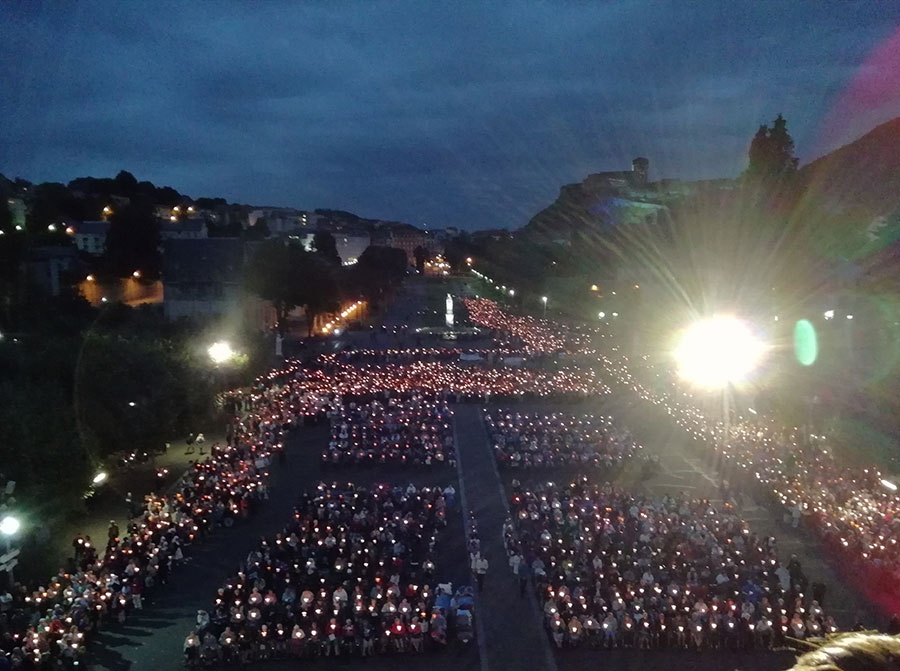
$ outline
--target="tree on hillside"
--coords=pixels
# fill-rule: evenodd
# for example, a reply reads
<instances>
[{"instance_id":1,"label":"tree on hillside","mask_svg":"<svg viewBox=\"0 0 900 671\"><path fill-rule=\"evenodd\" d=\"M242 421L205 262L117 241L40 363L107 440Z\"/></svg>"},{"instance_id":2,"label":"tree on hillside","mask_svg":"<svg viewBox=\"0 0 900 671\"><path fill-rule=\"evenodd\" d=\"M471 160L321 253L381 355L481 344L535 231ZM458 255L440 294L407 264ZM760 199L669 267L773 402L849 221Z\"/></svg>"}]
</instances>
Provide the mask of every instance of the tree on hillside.
<instances>
[{"instance_id":1,"label":"tree on hillside","mask_svg":"<svg viewBox=\"0 0 900 671\"><path fill-rule=\"evenodd\" d=\"M138 186L138 182L133 174L127 171L121 170L114 179L118 195L129 196L135 193Z\"/></svg>"},{"instance_id":2,"label":"tree on hillside","mask_svg":"<svg viewBox=\"0 0 900 671\"><path fill-rule=\"evenodd\" d=\"M341 265L341 259L337 251L336 242L334 237L329 231L315 231L312 243L313 250L323 259L334 265Z\"/></svg>"},{"instance_id":3,"label":"tree on hillside","mask_svg":"<svg viewBox=\"0 0 900 671\"><path fill-rule=\"evenodd\" d=\"M0 228L3 232L4 235L12 232L13 216L5 197L0 200Z\"/></svg>"},{"instance_id":4,"label":"tree on hillside","mask_svg":"<svg viewBox=\"0 0 900 671\"><path fill-rule=\"evenodd\" d=\"M50 224L59 224L69 217L74 216L73 209L73 199L68 188L64 184L47 182L40 184L34 188L26 219L26 228L30 231L45 231Z\"/></svg>"},{"instance_id":5,"label":"tree on hillside","mask_svg":"<svg viewBox=\"0 0 900 671\"><path fill-rule=\"evenodd\" d=\"M450 265L452 272L460 272L463 268L463 264L467 256L471 256L470 250L471 246L466 236L461 235L456 238L447 241L444 246L444 259Z\"/></svg>"},{"instance_id":6,"label":"tree on hillside","mask_svg":"<svg viewBox=\"0 0 900 671\"><path fill-rule=\"evenodd\" d=\"M146 278L157 278L161 269L161 257L159 252L160 236L160 228L151 203L141 200L117 209L111 217L104 255L107 270L118 277L129 277L136 269Z\"/></svg>"},{"instance_id":7,"label":"tree on hillside","mask_svg":"<svg viewBox=\"0 0 900 671\"><path fill-rule=\"evenodd\" d=\"M424 264L428 256L428 251L424 246L418 245L414 250L414 256L416 267L419 273L424 273Z\"/></svg>"},{"instance_id":8,"label":"tree on hillside","mask_svg":"<svg viewBox=\"0 0 900 671\"><path fill-rule=\"evenodd\" d=\"M797 171L798 160L794 155L794 143L787 129L786 121L780 113L774 121L771 128L766 125L761 125L751 142L748 154L749 162L745 175L750 178L766 181L779 180L787 176L793 175Z\"/></svg>"}]
</instances>

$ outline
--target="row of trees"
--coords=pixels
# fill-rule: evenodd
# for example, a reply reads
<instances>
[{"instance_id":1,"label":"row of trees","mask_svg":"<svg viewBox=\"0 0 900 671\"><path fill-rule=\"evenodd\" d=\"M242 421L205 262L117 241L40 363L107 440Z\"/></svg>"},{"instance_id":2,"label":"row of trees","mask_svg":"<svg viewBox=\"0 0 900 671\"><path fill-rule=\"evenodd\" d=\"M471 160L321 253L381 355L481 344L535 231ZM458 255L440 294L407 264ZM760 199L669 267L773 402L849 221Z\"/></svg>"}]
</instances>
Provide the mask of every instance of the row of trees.
<instances>
[{"instance_id":1,"label":"row of trees","mask_svg":"<svg viewBox=\"0 0 900 671\"><path fill-rule=\"evenodd\" d=\"M282 333L287 332L289 315L297 308L303 308L306 316L308 335L312 335L313 324L318 316L338 311L342 302L363 298L376 310L383 299L406 275L407 261L405 252L395 248L372 246L366 249L353 266L341 266L333 236L326 232L319 232L314 236L313 251L307 251L298 243L292 241L270 240L263 242L254 253L245 271L245 284L250 291L270 302L275 310L278 330Z\"/></svg>"}]
</instances>

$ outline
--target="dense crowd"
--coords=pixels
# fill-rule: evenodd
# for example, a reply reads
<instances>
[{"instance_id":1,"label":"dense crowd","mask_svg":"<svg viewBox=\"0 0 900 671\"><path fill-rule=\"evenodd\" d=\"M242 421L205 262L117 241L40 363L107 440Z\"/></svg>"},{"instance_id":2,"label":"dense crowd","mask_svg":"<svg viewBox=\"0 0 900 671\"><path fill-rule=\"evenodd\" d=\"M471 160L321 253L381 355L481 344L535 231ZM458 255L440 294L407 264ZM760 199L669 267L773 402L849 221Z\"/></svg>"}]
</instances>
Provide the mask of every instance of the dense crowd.
<instances>
[{"instance_id":1,"label":"dense crowd","mask_svg":"<svg viewBox=\"0 0 900 671\"><path fill-rule=\"evenodd\" d=\"M519 400L550 398L561 400L579 400L589 396L608 394L609 390L592 369L571 365L549 368L493 367L477 363L442 361L380 364L364 362L357 365L333 360L326 366L293 364L273 377L278 383L278 395L280 406L291 412L298 412L313 417L322 417L336 397L363 402L411 393L416 393L448 402L487 401L492 399Z\"/></svg>"},{"instance_id":2,"label":"dense crowd","mask_svg":"<svg viewBox=\"0 0 900 671\"><path fill-rule=\"evenodd\" d=\"M523 350L528 353L566 352L576 354L589 354L594 352L593 337L595 330L577 326L571 326L552 320L536 318L528 315L514 315L503 309L494 301L484 298L465 298L464 302L472 322L493 330L495 339L501 347Z\"/></svg>"},{"instance_id":3,"label":"dense crowd","mask_svg":"<svg viewBox=\"0 0 900 671\"><path fill-rule=\"evenodd\" d=\"M296 508L293 520L275 537L261 539L236 574L218 590L212 612L198 612L197 628L186 637L184 648L188 663L223 661L247 663L271 658L358 655L365 657L382 653L419 653L447 643L449 608L449 598L435 582L436 568L433 559L441 530L446 525L447 501L441 488L375 486L371 488L322 483L311 493L305 492Z\"/></svg>"},{"instance_id":4,"label":"dense crowd","mask_svg":"<svg viewBox=\"0 0 900 671\"><path fill-rule=\"evenodd\" d=\"M213 446L205 461L193 463L169 496L149 494L142 503L133 500L129 522L123 531L112 521L104 540L78 535L73 541L73 557L55 576L31 590L20 584L0 596L0 645L13 668L40 668L56 664L68 669L79 665L87 639L107 621L124 622L131 611L143 609L144 602L184 559L189 547L220 525L227 526L254 513L257 507L268 498L267 469L272 458L283 450L283 433L300 419L279 404L270 404L269 391L261 387L251 394L239 395L243 415L229 422L227 444Z\"/></svg>"},{"instance_id":5,"label":"dense crowd","mask_svg":"<svg viewBox=\"0 0 900 671\"><path fill-rule=\"evenodd\" d=\"M520 575L532 575L548 630L556 647L588 645L592 647L771 648L789 637L801 640L837 630L833 620L823 609L824 591L820 584L810 586L796 557L785 566L779 560L775 538L754 535L732 508L716 508L709 501L667 496L654 499L633 495L606 484L593 487L585 477L562 488L549 483L530 489L514 488L511 499L511 520L506 524L505 535L512 568Z\"/></svg>"},{"instance_id":6,"label":"dense crowd","mask_svg":"<svg viewBox=\"0 0 900 671\"><path fill-rule=\"evenodd\" d=\"M653 393L629 369L627 358L619 356L615 359L605 359L605 367L610 376L629 386L644 399L663 408L702 448L714 455L732 490L743 490L769 504L783 516L786 523L809 530L819 538L846 578L886 609L893 611L900 596L900 556L896 550L900 539L900 496L896 483L876 468L852 465L836 454L827 437L802 435L797 427L787 427L757 416L732 422L726 427L722 421L707 416L683 394Z\"/></svg>"},{"instance_id":7,"label":"dense crowd","mask_svg":"<svg viewBox=\"0 0 900 671\"><path fill-rule=\"evenodd\" d=\"M517 468L574 466L611 471L620 467L640 451L629 431L615 426L611 417L588 414L572 415L560 412L548 413L527 413L506 409L493 412L485 411L486 429L499 466Z\"/></svg>"},{"instance_id":8,"label":"dense crowd","mask_svg":"<svg viewBox=\"0 0 900 671\"><path fill-rule=\"evenodd\" d=\"M322 458L324 465L366 465L391 463L403 465L436 466L455 463L452 421L452 412L446 402L430 400L421 394L409 393L382 401L374 400L367 403L343 402L338 398L328 413L331 424L331 438Z\"/></svg>"}]
</instances>

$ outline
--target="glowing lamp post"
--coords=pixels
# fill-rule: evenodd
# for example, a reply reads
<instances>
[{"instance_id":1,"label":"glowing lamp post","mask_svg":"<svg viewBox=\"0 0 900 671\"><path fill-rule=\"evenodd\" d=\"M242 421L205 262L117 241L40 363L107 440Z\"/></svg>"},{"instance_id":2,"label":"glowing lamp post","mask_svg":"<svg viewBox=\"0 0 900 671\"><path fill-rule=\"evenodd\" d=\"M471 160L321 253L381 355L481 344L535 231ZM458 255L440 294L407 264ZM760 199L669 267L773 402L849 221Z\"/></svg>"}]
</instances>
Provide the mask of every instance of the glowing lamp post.
<instances>
[{"instance_id":1,"label":"glowing lamp post","mask_svg":"<svg viewBox=\"0 0 900 671\"><path fill-rule=\"evenodd\" d=\"M214 364L218 365L226 362L233 358L234 352L229 343L222 341L214 343L208 348L207 353Z\"/></svg>"},{"instance_id":2,"label":"glowing lamp post","mask_svg":"<svg viewBox=\"0 0 900 671\"><path fill-rule=\"evenodd\" d=\"M10 555L12 551L11 544L11 539L20 529L20 521L14 516L8 515L0 519L0 535L3 535L6 555ZM14 582L13 566L17 559L7 559L3 567L7 571L9 585L12 586Z\"/></svg>"},{"instance_id":3,"label":"glowing lamp post","mask_svg":"<svg viewBox=\"0 0 900 671\"><path fill-rule=\"evenodd\" d=\"M546 312L547 308L548 298L547 296L542 296L541 299L543 306L543 316L546 317Z\"/></svg>"},{"instance_id":4,"label":"glowing lamp post","mask_svg":"<svg viewBox=\"0 0 900 671\"><path fill-rule=\"evenodd\" d=\"M729 386L747 380L761 362L766 352L766 346L753 332L746 322L732 316L716 316L696 323L683 331L674 353L680 376L699 387L722 390L725 420L725 435L726 441L730 431Z\"/></svg>"},{"instance_id":5,"label":"glowing lamp post","mask_svg":"<svg viewBox=\"0 0 900 671\"><path fill-rule=\"evenodd\" d=\"M0 532L7 540L12 536L16 534L20 528L20 523L18 519L12 516L6 515L0 521Z\"/></svg>"}]
</instances>

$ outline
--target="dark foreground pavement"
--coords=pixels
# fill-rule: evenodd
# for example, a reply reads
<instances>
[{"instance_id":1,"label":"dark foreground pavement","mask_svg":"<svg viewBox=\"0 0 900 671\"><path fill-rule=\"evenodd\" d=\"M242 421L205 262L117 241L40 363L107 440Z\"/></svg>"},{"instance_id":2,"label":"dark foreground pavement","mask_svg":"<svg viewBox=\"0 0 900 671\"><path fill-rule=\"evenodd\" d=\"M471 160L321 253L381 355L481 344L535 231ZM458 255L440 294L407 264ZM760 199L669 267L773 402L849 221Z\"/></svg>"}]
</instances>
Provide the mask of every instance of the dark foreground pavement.
<instances>
[{"instance_id":1,"label":"dark foreground pavement","mask_svg":"<svg viewBox=\"0 0 900 671\"><path fill-rule=\"evenodd\" d=\"M507 502L485 431L480 405L457 405L454 418L461 478L461 498L474 514L477 522L482 554L489 562L484 591L477 596L479 648L482 656L481 667L483 671L498 671L510 669L542 669L556 671L553 655L540 623L536 601L531 589L526 590L526 597L519 597L518 579L512 574L503 542L502 528L507 515Z\"/></svg>"}]
</instances>

